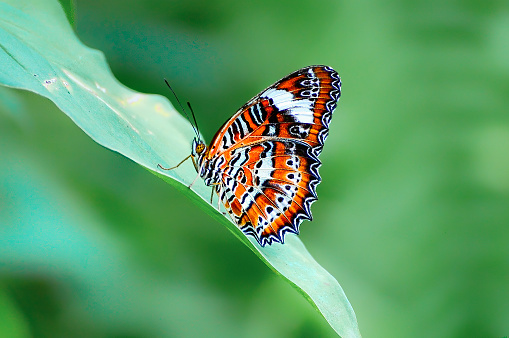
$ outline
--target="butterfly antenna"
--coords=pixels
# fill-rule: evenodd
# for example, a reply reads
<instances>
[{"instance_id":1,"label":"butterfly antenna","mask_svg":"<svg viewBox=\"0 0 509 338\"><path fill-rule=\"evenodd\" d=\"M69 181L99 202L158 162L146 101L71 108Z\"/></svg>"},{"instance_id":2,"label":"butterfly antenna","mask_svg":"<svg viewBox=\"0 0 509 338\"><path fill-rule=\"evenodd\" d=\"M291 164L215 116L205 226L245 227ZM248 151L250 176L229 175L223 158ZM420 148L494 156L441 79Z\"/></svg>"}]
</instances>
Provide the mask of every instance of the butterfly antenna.
<instances>
[{"instance_id":1,"label":"butterfly antenna","mask_svg":"<svg viewBox=\"0 0 509 338\"><path fill-rule=\"evenodd\" d=\"M164 79L165 82L173 94L177 101L181 109L184 113L191 124L194 131L198 138L199 136L199 134L197 128L197 124L196 127L192 124L192 122L180 101L177 96L175 92L170 85L166 79ZM194 115L193 113L193 119L194 117ZM195 124L196 122L196 120L194 119L195 120Z\"/></svg>"},{"instance_id":2,"label":"butterfly antenna","mask_svg":"<svg viewBox=\"0 0 509 338\"><path fill-rule=\"evenodd\" d=\"M191 106L190 102L187 102L187 104L192 114L193 119L196 126L196 128L199 132L199 128L195 117L194 111Z\"/></svg>"}]
</instances>

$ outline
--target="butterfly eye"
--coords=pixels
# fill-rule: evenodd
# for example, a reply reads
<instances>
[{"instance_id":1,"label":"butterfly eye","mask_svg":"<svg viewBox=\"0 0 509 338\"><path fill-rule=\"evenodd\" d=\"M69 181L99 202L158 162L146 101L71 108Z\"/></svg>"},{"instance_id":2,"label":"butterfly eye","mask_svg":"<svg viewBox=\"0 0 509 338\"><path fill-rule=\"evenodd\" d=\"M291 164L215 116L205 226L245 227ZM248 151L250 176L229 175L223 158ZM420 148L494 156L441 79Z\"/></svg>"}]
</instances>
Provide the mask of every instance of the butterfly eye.
<instances>
[{"instance_id":1,"label":"butterfly eye","mask_svg":"<svg viewBox=\"0 0 509 338\"><path fill-rule=\"evenodd\" d=\"M205 149L205 145L202 143L201 143L197 145L196 148L196 152L197 154L201 154Z\"/></svg>"}]
</instances>

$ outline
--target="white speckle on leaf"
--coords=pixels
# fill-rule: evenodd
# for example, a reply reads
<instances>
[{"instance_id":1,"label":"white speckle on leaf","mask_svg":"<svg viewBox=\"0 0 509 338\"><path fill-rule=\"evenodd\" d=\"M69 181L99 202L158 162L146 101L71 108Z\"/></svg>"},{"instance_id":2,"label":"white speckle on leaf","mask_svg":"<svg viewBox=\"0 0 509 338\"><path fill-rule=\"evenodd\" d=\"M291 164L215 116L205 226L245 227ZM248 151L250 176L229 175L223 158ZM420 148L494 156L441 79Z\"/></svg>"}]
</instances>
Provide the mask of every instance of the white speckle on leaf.
<instances>
[{"instance_id":1,"label":"white speckle on leaf","mask_svg":"<svg viewBox=\"0 0 509 338\"><path fill-rule=\"evenodd\" d=\"M52 79L45 80L43 83L43 85L46 87L44 88L49 88L50 86L56 82L56 78L50 78Z\"/></svg>"},{"instance_id":2,"label":"white speckle on leaf","mask_svg":"<svg viewBox=\"0 0 509 338\"><path fill-rule=\"evenodd\" d=\"M106 93L106 88L102 87L96 82L95 81L96 88L103 92L104 93Z\"/></svg>"},{"instance_id":3,"label":"white speckle on leaf","mask_svg":"<svg viewBox=\"0 0 509 338\"><path fill-rule=\"evenodd\" d=\"M138 93L136 94L135 94L129 98L127 99L127 103L129 104L133 104L139 101L142 97L142 95Z\"/></svg>"}]
</instances>

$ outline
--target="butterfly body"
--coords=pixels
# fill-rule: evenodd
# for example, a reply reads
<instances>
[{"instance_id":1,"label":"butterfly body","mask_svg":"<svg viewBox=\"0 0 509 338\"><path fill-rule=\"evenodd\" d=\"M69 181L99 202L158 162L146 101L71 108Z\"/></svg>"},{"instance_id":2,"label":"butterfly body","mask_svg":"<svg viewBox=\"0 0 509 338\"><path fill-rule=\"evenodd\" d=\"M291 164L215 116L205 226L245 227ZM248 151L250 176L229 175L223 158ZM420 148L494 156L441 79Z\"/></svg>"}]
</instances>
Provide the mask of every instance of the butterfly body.
<instances>
[{"instance_id":1,"label":"butterfly body","mask_svg":"<svg viewBox=\"0 0 509 338\"><path fill-rule=\"evenodd\" d=\"M237 111L218 131L207 148L198 137L193 140L192 157L199 174L206 184L214 188L232 219L245 234L253 236L261 246L275 242L284 243L285 232L298 233L301 222L306 219L312 220L310 205L317 200L316 187L321 181L318 169L321 163L318 157L328 134L330 121L340 95L340 78L332 68L324 66L309 66L301 69L289 75L268 88L252 99Z\"/></svg>"}]
</instances>

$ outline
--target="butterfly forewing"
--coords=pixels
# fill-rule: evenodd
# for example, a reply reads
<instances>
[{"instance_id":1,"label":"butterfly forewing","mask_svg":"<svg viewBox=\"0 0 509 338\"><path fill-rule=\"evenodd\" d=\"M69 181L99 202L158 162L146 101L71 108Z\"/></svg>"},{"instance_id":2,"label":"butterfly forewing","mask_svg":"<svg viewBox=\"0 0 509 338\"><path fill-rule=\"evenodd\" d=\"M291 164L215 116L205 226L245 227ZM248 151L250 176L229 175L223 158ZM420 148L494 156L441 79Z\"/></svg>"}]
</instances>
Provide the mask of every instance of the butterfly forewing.
<instances>
[{"instance_id":1,"label":"butterfly forewing","mask_svg":"<svg viewBox=\"0 0 509 338\"><path fill-rule=\"evenodd\" d=\"M299 70L289 75L268 88L244 105L218 132L212 141L205 160L215 164L214 171L219 172L220 182L215 188L226 209L243 232L254 237L262 246L276 242L284 243L285 232L298 233L300 224L303 220L312 218L310 208L312 203L317 199L316 187L321 180L318 170L321 163L318 158L328 133L330 121L340 95L340 80L338 75L332 68L323 66L311 66Z\"/></svg>"}]
</instances>

